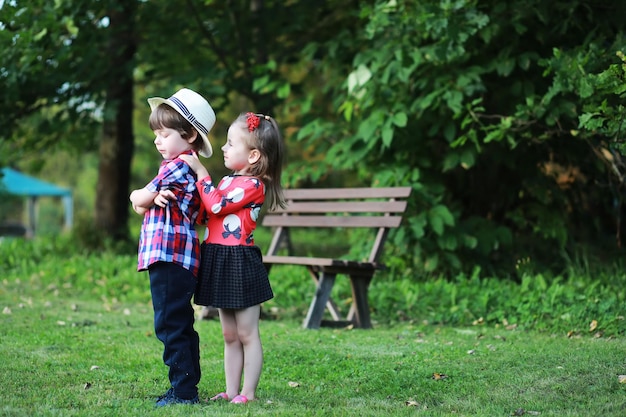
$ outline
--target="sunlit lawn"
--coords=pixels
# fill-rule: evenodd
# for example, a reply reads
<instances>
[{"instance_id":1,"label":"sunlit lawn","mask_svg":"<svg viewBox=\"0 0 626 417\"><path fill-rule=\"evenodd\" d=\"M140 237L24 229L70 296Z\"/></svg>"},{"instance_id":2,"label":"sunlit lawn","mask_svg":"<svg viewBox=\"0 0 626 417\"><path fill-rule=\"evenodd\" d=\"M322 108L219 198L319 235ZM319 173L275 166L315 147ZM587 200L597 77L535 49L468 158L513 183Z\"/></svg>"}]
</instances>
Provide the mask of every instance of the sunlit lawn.
<instances>
[{"instance_id":1,"label":"sunlit lawn","mask_svg":"<svg viewBox=\"0 0 626 417\"><path fill-rule=\"evenodd\" d=\"M271 270L276 298L265 305L261 329L265 352L264 368L258 392L259 400L247 405L206 403L206 398L224 390L221 331L217 320L196 322L201 341L203 379L199 387L202 401L199 405L154 409L154 399L168 388L167 371L161 360L162 347L153 334L147 274L134 272L135 256L106 253L57 255L64 249L46 241L35 245L28 243L1 246L0 271L0 416L229 416L236 415L295 416L506 416L515 415L564 416L626 416L626 383L619 377L626 374L626 341L623 337L622 286L583 285L591 280L582 275L576 288L564 281L547 282L541 278L527 280L521 298L510 281L470 279L418 281L377 277L370 295L374 324L372 330L340 329L305 330L300 326L313 290L307 272L290 268ZM502 321L468 320L484 312L502 311L502 316L520 320L536 327L508 326ZM439 325L445 318L462 317L464 325ZM623 282L624 276L602 277L605 282ZM588 328L591 319L598 319L599 329ZM511 304L511 300L521 300L523 310ZM338 280L338 286L346 289L346 280ZM345 310L345 300L336 299Z\"/></svg>"},{"instance_id":2,"label":"sunlit lawn","mask_svg":"<svg viewBox=\"0 0 626 417\"><path fill-rule=\"evenodd\" d=\"M265 364L259 391L259 401L248 405L203 403L197 406L174 406L166 410L154 409L154 398L168 388L165 369L160 358L161 346L152 333L152 312L149 304L124 304L87 298L67 299L15 292L21 286L5 281L0 286L0 305L4 310L0 318L0 377L3 389L0 416L124 416L155 415L184 416L206 415L329 416L391 416L427 415L496 416L521 415L562 416L626 416L626 384L620 384L619 375L626 374L626 342L621 339L599 339L588 336L572 338L497 328L456 328L409 324L365 330L304 330L296 319L263 320L261 325L265 350ZM218 321L203 321L196 324L201 337L203 377L200 389L202 399L223 390L222 343Z\"/></svg>"}]
</instances>

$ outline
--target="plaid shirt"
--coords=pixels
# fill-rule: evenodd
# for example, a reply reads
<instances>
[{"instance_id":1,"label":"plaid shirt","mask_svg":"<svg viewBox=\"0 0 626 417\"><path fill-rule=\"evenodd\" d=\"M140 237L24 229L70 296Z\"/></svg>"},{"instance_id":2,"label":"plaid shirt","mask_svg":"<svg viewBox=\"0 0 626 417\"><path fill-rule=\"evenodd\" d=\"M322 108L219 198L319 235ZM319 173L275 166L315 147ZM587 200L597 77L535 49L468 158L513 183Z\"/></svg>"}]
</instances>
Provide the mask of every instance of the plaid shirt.
<instances>
[{"instance_id":1,"label":"plaid shirt","mask_svg":"<svg viewBox=\"0 0 626 417\"><path fill-rule=\"evenodd\" d=\"M138 271L146 270L151 264L159 261L176 263L189 270L197 276L200 263L200 248L197 233L194 227L201 203L195 184L196 178L189 166L180 159L176 158L172 160L164 160L161 164L158 174L146 187L149 191L157 192L163 189L170 189L178 197L176 202L172 201L164 208L154 205L145 214L140 236L138 259Z\"/></svg>"}]
</instances>

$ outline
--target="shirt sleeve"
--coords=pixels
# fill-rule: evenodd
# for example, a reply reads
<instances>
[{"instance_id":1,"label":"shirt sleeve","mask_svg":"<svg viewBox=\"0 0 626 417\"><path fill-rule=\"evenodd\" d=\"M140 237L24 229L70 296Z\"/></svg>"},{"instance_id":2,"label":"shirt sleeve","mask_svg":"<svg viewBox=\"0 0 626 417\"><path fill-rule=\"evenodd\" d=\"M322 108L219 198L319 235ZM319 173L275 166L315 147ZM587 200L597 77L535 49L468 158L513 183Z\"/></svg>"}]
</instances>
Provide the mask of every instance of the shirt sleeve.
<instances>
[{"instance_id":1,"label":"shirt sleeve","mask_svg":"<svg viewBox=\"0 0 626 417\"><path fill-rule=\"evenodd\" d=\"M154 192L158 192L163 189L171 189L176 188L179 183L183 180L188 167L182 159L177 158L169 161L163 161L155 178L147 184L146 188L150 191Z\"/></svg>"},{"instance_id":2,"label":"shirt sleeve","mask_svg":"<svg viewBox=\"0 0 626 417\"><path fill-rule=\"evenodd\" d=\"M236 212L244 208L262 204L265 196L265 187L262 181L255 177L225 177L216 188L210 177L206 177L197 183L198 188L203 205L206 210L208 215L225 215Z\"/></svg>"}]
</instances>

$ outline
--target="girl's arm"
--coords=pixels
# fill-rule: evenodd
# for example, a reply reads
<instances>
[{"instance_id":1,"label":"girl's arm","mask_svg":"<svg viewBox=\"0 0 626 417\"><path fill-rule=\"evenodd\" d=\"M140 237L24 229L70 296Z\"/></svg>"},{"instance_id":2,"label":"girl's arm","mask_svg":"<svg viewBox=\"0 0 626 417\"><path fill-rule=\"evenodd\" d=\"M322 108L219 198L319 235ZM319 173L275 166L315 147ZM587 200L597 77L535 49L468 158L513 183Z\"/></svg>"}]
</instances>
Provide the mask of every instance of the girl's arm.
<instances>
[{"instance_id":1,"label":"girl's arm","mask_svg":"<svg viewBox=\"0 0 626 417\"><path fill-rule=\"evenodd\" d=\"M251 204L263 204L265 197L265 187L261 180L254 177L236 178L232 177L224 180L216 187L213 184L210 177L201 179L197 183L198 190L204 207L209 214L219 214L224 215L236 212L245 207L250 207Z\"/></svg>"}]
</instances>

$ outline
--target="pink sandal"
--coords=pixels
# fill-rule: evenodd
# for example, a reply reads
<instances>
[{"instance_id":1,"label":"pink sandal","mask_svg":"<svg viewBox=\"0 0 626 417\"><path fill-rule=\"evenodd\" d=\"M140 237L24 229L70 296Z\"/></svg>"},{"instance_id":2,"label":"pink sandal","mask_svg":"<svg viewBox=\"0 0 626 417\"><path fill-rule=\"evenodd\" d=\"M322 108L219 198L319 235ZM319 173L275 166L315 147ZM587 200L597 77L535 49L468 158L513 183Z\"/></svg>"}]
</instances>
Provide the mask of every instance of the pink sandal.
<instances>
[{"instance_id":1,"label":"pink sandal","mask_svg":"<svg viewBox=\"0 0 626 417\"><path fill-rule=\"evenodd\" d=\"M225 400L229 400L229 399L228 395L224 392L221 392L214 396L209 399L211 401Z\"/></svg>"},{"instance_id":2,"label":"pink sandal","mask_svg":"<svg viewBox=\"0 0 626 417\"><path fill-rule=\"evenodd\" d=\"M238 395L234 397L232 401L229 401L233 404L246 404L248 401L247 397L246 397L242 395Z\"/></svg>"}]
</instances>

